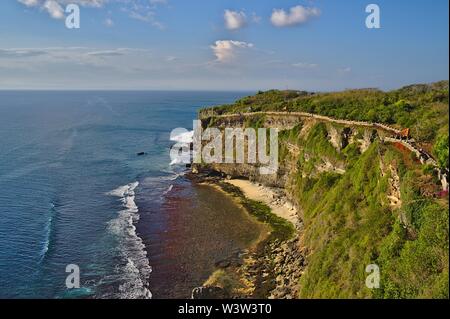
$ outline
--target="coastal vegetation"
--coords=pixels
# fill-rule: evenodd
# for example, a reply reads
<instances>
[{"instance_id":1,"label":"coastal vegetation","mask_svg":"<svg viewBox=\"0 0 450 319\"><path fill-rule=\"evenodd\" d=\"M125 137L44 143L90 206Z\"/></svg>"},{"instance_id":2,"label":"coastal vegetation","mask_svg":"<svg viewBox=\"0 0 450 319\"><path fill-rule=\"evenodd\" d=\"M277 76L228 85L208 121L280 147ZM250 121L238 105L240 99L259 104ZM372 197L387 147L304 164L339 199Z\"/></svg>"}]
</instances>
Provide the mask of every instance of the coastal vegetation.
<instances>
[{"instance_id":1,"label":"coastal vegetation","mask_svg":"<svg viewBox=\"0 0 450 319\"><path fill-rule=\"evenodd\" d=\"M376 142L363 154L352 162L344 175L324 173L314 178L303 178L297 175L294 189L299 202L303 204L304 210L305 235L303 244L311 251L307 270L300 280L300 298L364 298L368 297L393 298L448 297L448 202L422 195L420 180L422 173L417 164L408 168L399 153L391 147ZM395 210L389 207L387 197L391 172L383 176L379 161L394 162L400 175L403 205ZM370 290L365 285L366 272L365 267L370 264L377 264L381 270L381 289Z\"/></svg>"},{"instance_id":2,"label":"coastal vegetation","mask_svg":"<svg viewBox=\"0 0 450 319\"><path fill-rule=\"evenodd\" d=\"M448 110L448 80L430 84L410 85L397 90L386 92L376 89L368 89L348 90L340 92L322 93L315 93L303 91L286 91L272 90L265 92L260 92L253 96L245 97L230 105L224 105L202 110L203 113L211 110L218 114L255 112L266 111L305 112L341 119L383 123L397 126L400 128L409 127L417 142L434 143L438 135L448 132L449 115Z\"/></svg>"},{"instance_id":3,"label":"coastal vegetation","mask_svg":"<svg viewBox=\"0 0 450 319\"><path fill-rule=\"evenodd\" d=\"M295 297L304 298L448 298L449 248L449 221L448 192L443 192L435 168L423 164L400 143L385 143L372 129L353 127L347 133L342 125L304 120L295 126L283 129L279 135L279 159L281 170L285 172L285 190L301 209L300 217L303 224L300 241L307 263L306 268L296 283ZM277 111L303 111L343 119L384 123L400 128L408 127L419 145L433 154L441 170L448 171L448 80L428 85L415 85L389 92L383 92L375 89L355 90L333 93L312 93L296 91L267 91L242 99L232 105L216 107L208 110L217 114ZM272 235L280 241L290 238L292 229L271 215L268 207L241 197L243 205L262 221L270 222L274 230ZM365 285L366 265L375 264L380 268L380 287L372 290ZM245 126L266 125L269 117L261 115L236 123ZM342 137L345 131L346 142L336 145L331 136L335 133ZM239 195L239 190L232 190Z\"/></svg>"}]
</instances>

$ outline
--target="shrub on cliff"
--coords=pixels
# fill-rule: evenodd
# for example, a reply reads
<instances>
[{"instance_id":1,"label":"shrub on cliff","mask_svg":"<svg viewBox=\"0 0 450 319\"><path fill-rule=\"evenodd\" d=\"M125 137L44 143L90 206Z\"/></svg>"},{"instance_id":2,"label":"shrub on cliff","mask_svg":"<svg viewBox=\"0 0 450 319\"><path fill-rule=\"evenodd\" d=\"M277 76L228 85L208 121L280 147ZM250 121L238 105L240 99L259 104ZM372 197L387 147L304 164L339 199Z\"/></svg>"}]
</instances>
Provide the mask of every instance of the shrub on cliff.
<instances>
[{"instance_id":1,"label":"shrub on cliff","mask_svg":"<svg viewBox=\"0 0 450 319\"><path fill-rule=\"evenodd\" d=\"M444 134L439 135L434 146L433 150L438 162L439 166L442 168L448 168L449 166L449 138L448 133L444 133Z\"/></svg>"}]
</instances>

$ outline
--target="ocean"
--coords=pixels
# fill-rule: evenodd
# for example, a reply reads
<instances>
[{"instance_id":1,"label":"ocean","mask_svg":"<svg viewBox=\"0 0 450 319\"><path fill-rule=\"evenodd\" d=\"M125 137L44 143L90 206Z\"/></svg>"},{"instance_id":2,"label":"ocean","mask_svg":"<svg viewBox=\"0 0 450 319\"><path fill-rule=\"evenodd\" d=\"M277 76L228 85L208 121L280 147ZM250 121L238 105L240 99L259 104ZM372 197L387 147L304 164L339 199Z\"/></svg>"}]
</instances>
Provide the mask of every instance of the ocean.
<instances>
[{"instance_id":1,"label":"ocean","mask_svg":"<svg viewBox=\"0 0 450 319\"><path fill-rule=\"evenodd\" d=\"M239 220L239 210L226 196L208 186L196 186L183 176L185 168L170 165L169 148L173 143L169 138L171 130L178 127L191 128L199 108L207 106L232 102L251 93L239 92L188 92L0 91L0 276L0 298L188 298L192 288L202 284L214 267L214 263L236 250L244 248L254 234L249 220ZM80 270L80 289L67 289L67 265L76 265Z\"/></svg>"}]
</instances>

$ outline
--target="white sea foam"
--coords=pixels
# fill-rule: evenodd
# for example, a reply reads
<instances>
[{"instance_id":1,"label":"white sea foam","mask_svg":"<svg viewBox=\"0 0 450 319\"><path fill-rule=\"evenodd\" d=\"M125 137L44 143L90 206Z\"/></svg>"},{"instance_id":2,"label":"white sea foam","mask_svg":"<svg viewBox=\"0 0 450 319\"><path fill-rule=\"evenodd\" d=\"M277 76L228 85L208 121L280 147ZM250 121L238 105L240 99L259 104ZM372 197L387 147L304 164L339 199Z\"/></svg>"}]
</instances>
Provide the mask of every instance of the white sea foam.
<instances>
[{"instance_id":1,"label":"white sea foam","mask_svg":"<svg viewBox=\"0 0 450 319\"><path fill-rule=\"evenodd\" d=\"M169 179L172 181L176 180L177 179L180 177L185 175L187 173L185 172L179 172L181 173L177 173L170 177Z\"/></svg>"},{"instance_id":2,"label":"white sea foam","mask_svg":"<svg viewBox=\"0 0 450 319\"><path fill-rule=\"evenodd\" d=\"M176 129L171 133L170 138L170 140L173 141L181 143L192 143L193 141L194 131L187 131L187 133L184 129L179 131L176 130Z\"/></svg>"},{"instance_id":3,"label":"white sea foam","mask_svg":"<svg viewBox=\"0 0 450 319\"><path fill-rule=\"evenodd\" d=\"M50 203L50 214L47 220L45 227L45 239L43 243L43 247L41 251L40 260L42 262L46 256L48 252L50 245L50 240L53 223L53 219L55 212L55 207L54 203Z\"/></svg>"},{"instance_id":4,"label":"white sea foam","mask_svg":"<svg viewBox=\"0 0 450 319\"><path fill-rule=\"evenodd\" d=\"M135 190L139 183L135 182L120 187L108 193L109 195L119 197L122 202L125 209L119 212L117 217L109 222L109 229L119 240L119 246L121 254L126 261L126 265L118 269L121 273L121 282L118 297L126 299L136 299L151 298L152 296L148 288L148 280L152 270L147 257L146 248L142 240L137 234L135 225L139 218L138 207L135 202Z\"/></svg>"},{"instance_id":5,"label":"white sea foam","mask_svg":"<svg viewBox=\"0 0 450 319\"><path fill-rule=\"evenodd\" d=\"M184 129L176 129L172 131L170 136L170 140L178 143L179 144L183 145L183 148L189 149L190 145L190 143L193 143L194 131L187 131ZM190 152L184 152L175 158L171 161L170 166L189 163L191 162L191 156Z\"/></svg>"},{"instance_id":6,"label":"white sea foam","mask_svg":"<svg viewBox=\"0 0 450 319\"><path fill-rule=\"evenodd\" d=\"M121 299L134 299L138 296L145 299L151 299L152 295L150 291L146 286L143 281L139 279L140 275L140 270L135 264L132 259L128 258L127 264L125 267L126 273L130 275L130 279L119 287L120 295Z\"/></svg>"},{"instance_id":7,"label":"white sea foam","mask_svg":"<svg viewBox=\"0 0 450 319\"><path fill-rule=\"evenodd\" d=\"M174 185L172 183L165 192L164 190L163 196L168 194L173 188Z\"/></svg>"},{"instance_id":8,"label":"white sea foam","mask_svg":"<svg viewBox=\"0 0 450 319\"><path fill-rule=\"evenodd\" d=\"M153 184L162 182L167 181L173 181L186 174L186 171L182 171L178 172L171 170L164 170L161 172L166 173L171 175L160 176L154 177L146 177L144 180L145 183Z\"/></svg>"},{"instance_id":9,"label":"white sea foam","mask_svg":"<svg viewBox=\"0 0 450 319\"><path fill-rule=\"evenodd\" d=\"M109 195L119 197L124 197L129 194L130 194L134 195L134 191L139 184L137 181L123 186L121 186L114 190L107 193Z\"/></svg>"},{"instance_id":10,"label":"white sea foam","mask_svg":"<svg viewBox=\"0 0 450 319\"><path fill-rule=\"evenodd\" d=\"M195 157L197 153L194 151L188 151L190 152L184 151L183 153L179 153L175 158L173 158L169 165L171 166L178 165L184 165L192 163L192 158L196 158Z\"/></svg>"},{"instance_id":11,"label":"white sea foam","mask_svg":"<svg viewBox=\"0 0 450 319\"><path fill-rule=\"evenodd\" d=\"M172 166L181 164L185 164L190 161L190 155L184 155L174 159L170 162L170 166Z\"/></svg>"}]
</instances>

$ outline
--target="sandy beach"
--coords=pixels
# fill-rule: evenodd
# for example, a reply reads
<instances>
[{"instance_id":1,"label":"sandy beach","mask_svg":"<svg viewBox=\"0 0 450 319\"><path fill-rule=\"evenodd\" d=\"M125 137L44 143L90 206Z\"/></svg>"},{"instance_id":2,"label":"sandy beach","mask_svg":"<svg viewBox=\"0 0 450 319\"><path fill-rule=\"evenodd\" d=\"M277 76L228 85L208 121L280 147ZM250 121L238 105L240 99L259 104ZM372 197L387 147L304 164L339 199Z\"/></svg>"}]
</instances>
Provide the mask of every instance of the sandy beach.
<instances>
[{"instance_id":1,"label":"sandy beach","mask_svg":"<svg viewBox=\"0 0 450 319\"><path fill-rule=\"evenodd\" d=\"M297 211L294 205L287 200L284 194L280 194L272 188L260 185L247 180L235 179L230 180L225 181L237 187L238 187L242 190L246 197L253 200L260 201L269 206L274 214L287 220L296 225L298 221Z\"/></svg>"}]
</instances>

